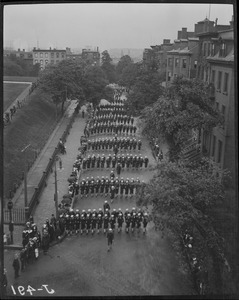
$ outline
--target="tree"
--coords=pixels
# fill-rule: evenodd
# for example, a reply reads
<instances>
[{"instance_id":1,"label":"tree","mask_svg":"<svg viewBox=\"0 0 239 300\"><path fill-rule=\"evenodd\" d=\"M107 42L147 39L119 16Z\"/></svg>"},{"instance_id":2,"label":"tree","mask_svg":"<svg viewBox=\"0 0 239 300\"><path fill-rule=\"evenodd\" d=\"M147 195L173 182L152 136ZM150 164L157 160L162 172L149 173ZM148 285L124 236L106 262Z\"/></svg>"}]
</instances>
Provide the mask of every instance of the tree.
<instances>
[{"instance_id":1,"label":"tree","mask_svg":"<svg viewBox=\"0 0 239 300\"><path fill-rule=\"evenodd\" d=\"M191 133L192 129L196 129L200 131L202 128L207 130L223 123L223 116L214 108L212 103L207 94L206 86L202 82L180 79L175 81L171 89L170 89L152 105L146 108L145 109L142 114L142 125L144 128L143 132L148 136L156 138L163 137L167 142L170 147L171 159L178 159L180 151L183 148Z\"/></svg>"},{"instance_id":2,"label":"tree","mask_svg":"<svg viewBox=\"0 0 239 300\"><path fill-rule=\"evenodd\" d=\"M136 82L131 89L129 93L127 104L126 104L131 112L134 114L140 114L143 109L147 106L152 104L157 101L160 96L163 92L163 88L160 83L160 78L158 73L156 72L140 71L138 69L138 75L136 78Z\"/></svg>"},{"instance_id":3,"label":"tree","mask_svg":"<svg viewBox=\"0 0 239 300\"><path fill-rule=\"evenodd\" d=\"M103 98L107 98L108 94L109 96L109 91L106 87L109 83L108 79L107 79L106 75L100 67L96 66L87 66L85 69L83 83L83 89L85 96L86 99L93 104L94 107L99 104L100 100Z\"/></svg>"},{"instance_id":4,"label":"tree","mask_svg":"<svg viewBox=\"0 0 239 300\"><path fill-rule=\"evenodd\" d=\"M123 70L130 65L134 63L133 62L132 58L128 55L123 55L125 56L122 56L116 67L116 70L118 77L122 74Z\"/></svg>"},{"instance_id":5,"label":"tree","mask_svg":"<svg viewBox=\"0 0 239 300\"><path fill-rule=\"evenodd\" d=\"M140 68L139 64L135 63L134 64L130 64L123 69L121 74L118 79L118 84L125 87L129 90L131 89L133 85L137 82L137 78L139 74L140 70Z\"/></svg>"},{"instance_id":6,"label":"tree","mask_svg":"<svg viewBox=\"0 0 239 300\"><path fill-rule=\"evenodd\" d=\"M112 60L107 50L106 50L102 52L102 63L101 67L102 69L105 73L110 83L112 83L116 82L116 74L115 67L112 63Z\"/></svg>"},{"instance_id":7,"label":"tree","mask_svg":"<svg viewBox=\"0 0 239 300\"><path fill-rule=\"evenodd\" d=\"M50 64L44 69L40 75L39 82L39 87L42 92L50 96L50 97L56 105L61 104L61 111L63 116L64 108L64 104L67 98L72 99L77 99L82 102L84 101L85 97L83 90L83 86L84 66L83 62L77 63L71 60L63 60L55 65Z\"/></svg>"}]
</instances>

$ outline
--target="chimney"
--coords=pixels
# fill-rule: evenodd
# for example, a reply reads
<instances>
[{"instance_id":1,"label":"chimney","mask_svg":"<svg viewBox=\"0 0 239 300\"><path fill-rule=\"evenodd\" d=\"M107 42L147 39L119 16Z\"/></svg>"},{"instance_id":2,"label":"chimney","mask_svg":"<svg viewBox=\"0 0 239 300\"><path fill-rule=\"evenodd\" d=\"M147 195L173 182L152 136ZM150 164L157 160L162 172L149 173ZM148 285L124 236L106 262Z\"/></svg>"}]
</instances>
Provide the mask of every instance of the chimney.
<instances>
[{"instance_id":1,"label":"chimney","mask_svg":"<svg viewBox=\"0 0 239 300\"><path fill-rule=\"evenodd\" d=\"M50 49L51 51L51 46Z\"/></svg>"},{"instance_id":2,"label":"chimney","mask_svg":"<svg viewBox=\"0 0 239 300\"><path fill-rule=\"evenodd\" d=\"M99 47L97 45L97 52L99 52Z\"/></svg>"},{"instance_id":3,"label":"chimney","mask_svg":"<svg viewBox=\"0 0 239 300\"><path fill-rule=\"evenodd\" d=\"M34 47L33 50L36 50L36 47Z\"/></svg>"},{"instance_id":4,"label":"chimney","mask_svg":"<svg viewBox=\"0 0 239 300\"><path fill-rule=\"evenodd\" d=\"M18 48L18 52L20 52L20 48Z\"/></svg>"},{"instance_id":5,"label":"chimney","mask_svg":"<svg viewBox=\"0 0 239 300\"><path fill-rule=\"evenodd\" d=\"M25 52L25 49L23 49L23 52Z\"/></svg>"},{"instance_id":6,"label":"chimney","mask_svg":"<svg viewBox=\"0 0 239 300\"><path fill-rule=\"evenodd\" d=\"M163 39L163 44L170 44L170 39Z\"/></svg>"},{"instance_id":7,"label":"chimney","mask_svg":"<svg viewBox=\"0 0 239 300\"><path fill-rule=\"evenodd\" d=\"M187 39L187 28L182 28L181 35L181 39Z\"/></svg>"}]
</instances>

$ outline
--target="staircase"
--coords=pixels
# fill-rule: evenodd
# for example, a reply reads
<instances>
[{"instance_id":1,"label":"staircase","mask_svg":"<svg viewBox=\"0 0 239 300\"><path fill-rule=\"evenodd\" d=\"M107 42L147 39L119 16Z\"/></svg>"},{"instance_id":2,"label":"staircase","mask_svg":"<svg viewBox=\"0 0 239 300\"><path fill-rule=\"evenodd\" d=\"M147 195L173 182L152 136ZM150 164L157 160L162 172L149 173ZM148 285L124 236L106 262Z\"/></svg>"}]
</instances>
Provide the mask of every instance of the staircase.
<instances>
[{"instance_id":1,"label":"staircase","mask_svg":"<svg viewBox=\"0 0 239 300\"><path fill-rule=\"evenodd\" d=\"M197 141L193 141L190 143L181 151L182 155L182 159L188 163L195 162L200 160L202 155L198 144Z\"/></svg>"}]
</instances>

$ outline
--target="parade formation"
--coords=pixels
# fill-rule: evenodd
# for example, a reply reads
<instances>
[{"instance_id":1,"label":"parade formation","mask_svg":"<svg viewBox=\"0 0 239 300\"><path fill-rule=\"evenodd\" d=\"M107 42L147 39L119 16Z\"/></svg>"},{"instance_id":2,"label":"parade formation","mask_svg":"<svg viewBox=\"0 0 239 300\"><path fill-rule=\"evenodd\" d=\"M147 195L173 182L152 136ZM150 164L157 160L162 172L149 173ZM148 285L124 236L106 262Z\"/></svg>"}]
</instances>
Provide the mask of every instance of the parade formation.
<instances>
[{"instance_id":1,"label":"parade formation","mask_svg":"<svg viewBox=\"0 0 239 300\"><path fill-rule=\"evenodd\" d=\"M74 161L71 174L68 178L68 193L64 195L59 207L59 220L52 214L50 220L46 219L40 231L31 216L22 233L22 249L19 254L21 271L25 271L26 265L39 258L39 250L42 249L44 254L48 253L50 243L58 239L65 234L69 236L76 235L100 234L102 232L103 236L107 237L109 246L108 251L111 249L115 230L119 233L124 232L127 234L136 232L145 234L147 225L150 219L148 212L140 207L134 208L134 202L129 202L128 207L133 206L131 209L112 208L111 206L115 199L129 199L135 196L144 180L138 178L139 171L148 169L149 159L141 154L142 146L141 140L135 137L137 128L134 124L134 118L127 114L124 105L124 101L120 99L121 93L116 93L114 102L106 104L99 104L95 110L90 109L84 130L85 136L81 137L79 151L75 161ZM104 200L99 203L100 208L72 209L73 198L77 201L79 207L82 199L97 198L105 199L109 196L111 200ZM66 154L66 148L62 140L59 141L59 151L62 155ZM107 171L109 175L93 176L88 173L96 171ZM126 173L131 170L136 171L136 176L132 177ZM113 137L96 137L101 134L106 135L113 135ZM88 138L95 135L93 139Z\"/></svg>"}]
</instances>

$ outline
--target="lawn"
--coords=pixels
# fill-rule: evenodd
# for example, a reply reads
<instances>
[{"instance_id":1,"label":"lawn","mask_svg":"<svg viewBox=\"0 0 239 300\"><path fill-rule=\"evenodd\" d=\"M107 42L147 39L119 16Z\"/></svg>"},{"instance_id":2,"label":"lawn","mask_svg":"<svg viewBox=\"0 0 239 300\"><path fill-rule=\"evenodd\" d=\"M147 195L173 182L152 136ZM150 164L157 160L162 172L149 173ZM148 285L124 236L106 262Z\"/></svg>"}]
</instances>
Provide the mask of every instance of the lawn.
<instances>
[{"instance_id":1,"label":"lawn","mask_svg":"<svg viewBox=\"0 0 239 300\"><path fill-rule=\"evenodd\" d=\"M3 79L5 81L12 81L27 82L35 82L37 79L37 77L32 77L16 76L4 76Z\"/></svg>"},{"instance_id":2,"label":"lawn","mask_svg":"<svg viewBox=\"0 0 239 300\"><path fill-rule=\"evenodd\" d=\"M4 112L15 100L29 85L30 84L5 83L4 82L3 89L3 96L4 102L3 100L4 108ZM21 99L20 99L18 100L23 100Z\"/></svg>"},{"instance_id":3,"label":"lawn","mask_svg":"<svg viewBox=\"0 0 239 300\"><path fill-rule=\"evenodd\" d=\"M21 178L24 167L24 158L21 151L26 145L30 143L33 149L41 150L45 144L56 125L55 118L55 106L53 103L49 102L39 95L36 90L31 94L29 103L21 108L14 117L14 121L4 129L4 193L5 197L8 197L8 193L11 188L12 191L14 183L21 183ZM33 161L34 154L33 150L28 152L28 160L29 162Z\"/></svg>"}]
</instances>

